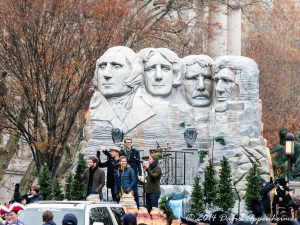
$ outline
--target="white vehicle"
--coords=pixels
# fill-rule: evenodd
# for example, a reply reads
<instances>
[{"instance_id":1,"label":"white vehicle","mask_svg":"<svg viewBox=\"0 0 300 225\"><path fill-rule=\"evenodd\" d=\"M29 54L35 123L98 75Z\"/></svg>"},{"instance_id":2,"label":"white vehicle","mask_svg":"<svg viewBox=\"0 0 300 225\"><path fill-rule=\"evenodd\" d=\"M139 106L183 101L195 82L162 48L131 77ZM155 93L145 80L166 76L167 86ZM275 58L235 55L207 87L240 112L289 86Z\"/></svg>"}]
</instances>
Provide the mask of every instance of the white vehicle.
<instances>
[{"instance_id":1,"label":"white vehicle","mask_svg":"<svg viewBox=\"0 0 300 225\"><path fill-rule=\"evenodd\" d=\"M72 213L75 214L78 220L78 225L122 225L121 218L124 214L122 206L116 203L99 202L81 201L42 201L26 205L26 209L21 212L18 218L27 225L39 225L43 224L42 215L44 211L49 210L53 212L54 217L54 221L57 225L61 225L64 215L68 213Z\"/></svg>"}]
</instances>

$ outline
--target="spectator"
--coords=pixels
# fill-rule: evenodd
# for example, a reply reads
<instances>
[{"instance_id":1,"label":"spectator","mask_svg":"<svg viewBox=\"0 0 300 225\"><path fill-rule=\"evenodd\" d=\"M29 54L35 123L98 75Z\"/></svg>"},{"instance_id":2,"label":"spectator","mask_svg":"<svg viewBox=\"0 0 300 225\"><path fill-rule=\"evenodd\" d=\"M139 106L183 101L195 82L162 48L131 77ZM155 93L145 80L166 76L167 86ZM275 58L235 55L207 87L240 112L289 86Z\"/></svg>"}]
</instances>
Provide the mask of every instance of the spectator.
<instances>
[{"instance_id":1,"label":"spectator","mask_svg":"<svg viewBox=\"0 0 300 225\"><path fill-rule=\"evenodd\" d=\"M105 183L105 175L104 171L99 168L98 165L98 158L94 156L93 156L89 158L88 163L88 168L80 178L80 181L84 181L86 185L86 190L85 188L84 196L85 198L92 194L99 194L99 198L101 201L103 197L102 192L102 188L104 187Z\"/></svg>"},{"instance_id":2,"label":"spectator","mask_svg":"<svg viewBox=\"0 0 300 225\"><path fill-rule=\"evenodd\" d=\"M103 145L102 146L101 144L100 149L107 157L107 161L102 163L100 159L100 151L97 151L97 156L99 160L99 166L100 168L107 167L107 185L106 183L107 188L111 189L111 193L112 195L113 201L118 201L118 199L116 195L115 196L114 185L114 173L116 169L119 165L120 151L120 149L116 147L110 149L110 152L107 151Z\"/></svg>"},{"instance_id":3,"label":"spectator","mask_svg":"<svg viewBox=\"0 0 300 225\"><path fill-rule=\"evenodd\" d=\"M39 194L40 188L40 186L36 185L32 185L30 190L30 194L32 194L28 196L28 203L33 203L38 201L42 201L43 200L43 196Z\"/></svg>"},{"instance_id":4,"label":"spectator","mask_svg":"<svg viewBox=\"0 0 300 225\"><path fill-rule=\"evenodd\" d=\"M125 214L122 219L122 225L137 225L137 220L135 215L131 213L127 213L129 214Z\"/></svg>"},{"instance_id":5,"label":"spectator","mask_svg":"<svg viewBox=\"0 0 300 225\"><path fill-rule=\"evenodd\" d=\"M19 220L18 219L18 213L15 211L11 211L9 214L10 220L5 222L5 225L24 225L24 223Z\"/></svg>"},{"instance_id":6,"label":"spectator","mask_svg":"<svg viewBox=\"0 0 300 225\"><path fill-rule=\"evenodd\" d=\"M143 167L146 169L147 175L147 181L145 186L146 198L146 206L149 213L151 212L152 207L154 207L158 208L158 202L160 195L160 179L162 175L162 173L161 169L158 164L158 160L160 159L160 154L158 153L154 153L156 154L152 154L149 158L149 164L145 164Z\"/></svg>"},{"instance_id":7,"label":"spectator","mask_svg":"<svg viewBox=\"0 0 300 225\"><path fill-rule=\"evenodd\" d=\"M127 159L125 156L121 156L120 159L120 164L119 168L115 171L115 177L114 175L115 182L115 189L114 187L115 195L118 196L120 198L124 193L127 194L134 190L132 189L137 181L136 178L134 171L127 163Z\"/></svg>"},{"instance_id":8,"label":"spectator","mask_svg":"<svg viewBox=\"0 0 300 225\"><path fill-rule=\"evenodd\" d=\"M223 212L221 211L217 211L215 212L211 215L210 222L209 224L212 225L227 225L228 223L227 224L228 219L227 215Z\"/></svg>"},{"instance_id":9,"label":"spectator","mask_svg":"<svg viewBox=\"0 0 300 225\"><path fill-rule=\"evenodd\" d=\"M43 213L42 217L44 225L56 225L56 224L53 220L54 216L53 218L53 213L51 211L47 210Z\"/></svg>"},{"instance_id":10,"label":"spectator","mask_svg":"<svg viewBox=\"0 0 300 225\"><path fill-rule=\"evenodd\" d=\"M128 163L133 170L134 170L136 178L136 182L134 185L133 189L135 200L137 204L137 207L139 207L139 196L137 186L138 176L142 176L141 163L140 155L139 151L132 147L132 139L130 138L125 138L124 143L126 148L121 150L121 155L123 155L127 157Z\"/></svg>"},{"instance_id":11,"label":"spectator","mask_svg":"<svg viewBox=\"0 0 300 225\"><path fill-rule=\"evenodd\" d=\"M77 217L72 213L68 213L67 215L66 213L62 221L62 225L77 225Z\"/></svg>"},{"instance_id":12,"label":"spectator","mask_svg":"<svg viewBox=\"0 0 300 225\"><path fill-rule=\"evenodd\" d=\"M261 187L260 194L262 197L263 210L266 215L269 216L271 212L271 210L270 203L271 205L270 198L270 191L276 186L276 182L273 182L273 178L271 176L269 184L268 182L267 184L262 178L260 182Z\"/></svg>"},{"instance_id":13,"label":"spectator","mask_svg":"<svg viewBox=\"0 0 300 225\"><path fill-rule=\"evenodd\" d=\"M261 202L257 200L253 200L251 203L250 209L252 212L255 218L254 219L253 224L262 225L271 225L270 219L268 218L264 212L264 210L263 206Z\"/></svg>"}]
</instances>

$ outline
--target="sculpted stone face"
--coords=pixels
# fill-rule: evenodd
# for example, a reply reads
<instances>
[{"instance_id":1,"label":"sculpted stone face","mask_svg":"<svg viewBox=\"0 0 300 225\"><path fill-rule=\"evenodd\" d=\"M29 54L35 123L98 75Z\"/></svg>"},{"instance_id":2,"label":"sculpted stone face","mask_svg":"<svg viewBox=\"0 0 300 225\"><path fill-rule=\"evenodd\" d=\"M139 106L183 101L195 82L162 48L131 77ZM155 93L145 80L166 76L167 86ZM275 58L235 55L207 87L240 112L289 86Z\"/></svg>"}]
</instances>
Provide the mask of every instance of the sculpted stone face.
<instances>
[{"instance_id":1,"label":"sculpted stone face","mask_svg":"<svg viewBox=\"0 0 300 225\"><path fill-rule=\"evenodd\" d=\"M224 102L228 101L231 97L235 84L235 74L230 70L226 68L225 68L216 73L215 75L216 91L216 98L218 102Z\"/></svg>"},{"instance_id":2,"label":"sculpted stone face","mask_svg":"<svg viewBox=\"0 0 300 225\"><path fill-rule=\"evenodd\" d=\"M185 93L186 99L189 104L194 107L203 107L208 106L211 104L212 82L211 68L207 66L202 67L199 63L195 63L195 64L187 66L187 72L185 78Z\"/></svg>"},{"instance_id":3,"label":"sculpted stone face","mask_svg":"<svg viewBox=\"0 0 300 225\"><path fill-rule=\"evenodd\" d=\"M174 77L171 63L159 53L156 53L150 57L148 61L144 64L145 68L144 77L144 81L146 90L151 94L155 96L169 96L172 90L173 79Z\"/></svg>"},{"instance_id":4,"label":"sculpted stone face","mask_svg":"<svg viewBox=\"0 0 300 225\"><path fill-rule=\"evenodd\" d=\"M125 55L121 52L117 52L111 51L113 52L108 52L101 56L98 62L98 70L97 74L98 78L98 83L97 85L100 91L104 96L108 98L112 97L116 97L124 95L130 92L131 88L124 83L126 79L130 76L131 70L130 66L127 61Z\"/></svg>"}]
</instances>

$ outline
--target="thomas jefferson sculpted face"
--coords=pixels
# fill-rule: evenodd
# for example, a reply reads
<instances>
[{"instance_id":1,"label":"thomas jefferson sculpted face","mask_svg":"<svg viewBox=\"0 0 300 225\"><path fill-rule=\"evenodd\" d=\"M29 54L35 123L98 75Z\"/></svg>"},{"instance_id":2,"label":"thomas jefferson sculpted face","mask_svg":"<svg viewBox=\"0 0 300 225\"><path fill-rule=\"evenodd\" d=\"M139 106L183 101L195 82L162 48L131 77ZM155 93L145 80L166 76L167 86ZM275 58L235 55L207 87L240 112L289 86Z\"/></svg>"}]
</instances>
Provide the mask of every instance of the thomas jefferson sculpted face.
<instances>
[{"instance_id":1,"label":"thomas jefferson sculpted face","mask_svg":"<svg viewBox=\"0 0 300 225\"><path fill-rule=\"evenodd\" d=\"M181 69L178 56L173 52L167 49L159 49L148 48L141 50L140 54L144 65L144 80L146 91L154 96L168 97L171 94L173 86L179 85L181 76Z\"/></svg>"}]
</instances>

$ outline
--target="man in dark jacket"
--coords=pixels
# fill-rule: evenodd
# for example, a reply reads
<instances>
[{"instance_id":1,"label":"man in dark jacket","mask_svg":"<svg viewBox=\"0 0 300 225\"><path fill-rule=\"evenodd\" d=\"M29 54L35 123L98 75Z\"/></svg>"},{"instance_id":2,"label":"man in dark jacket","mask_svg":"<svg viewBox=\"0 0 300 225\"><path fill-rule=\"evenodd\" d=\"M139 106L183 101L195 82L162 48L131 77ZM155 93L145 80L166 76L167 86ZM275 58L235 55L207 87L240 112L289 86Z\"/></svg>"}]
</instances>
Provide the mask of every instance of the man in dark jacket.
<instances>
[{"instance_id":1,"label":"man in dark jacket","mask_svg":"<svg viewBox=\"0 0 300 225\"><path fill-rule=\"evenodd\" d=\"M118 196L120 198L124 193L127 194L133 191L134 185L136 184L137 180L136 181L136 176L132 168L131 169L127 162L127 158L125 156L121 156L120 159L120 165L118 169L115 172L114 180L115 188L114 187L115 195Z\"/></svg>"},{"instance_id":2,"label":"man in dark jacket","mask_svg":"<svg viewBox=\"0 0 300 225\"><path fill-rule=\"evenodd\" d=\"M40 188L38 185L33 184L31 187L30 192L31 195L28 196L28 204L36 202L41 201L43 200L43 196L39 194Z\"/></svg>"},{"instance_id":3,"label":"man in dark jacket","mask_svg":"<svg viewBox=\"0 0 300 225\"><path fill-rule=\"evenodd\" d=\"M261 187L260 194L262 197L263 210L266 215L269 215L271 212L271 208L270 203L271 205L270 196L270 191L276 186L273 181L273 179L271 176L269 184L268 182L267 184L262 178L260 182Z\"/></svg>"},{"instance_id":4,"label":"man in dark jacket","mask_svg":"<svg viewBox=\"0 0 300 225\"><path fill-rule=\"evenodd\" d=\"M147 181L145 186L146 198L146 206L149 213L151 212L153 206L158 208L158 202L160 195L160 180L162 173L161 169L158 164L158 160L160 159L160 154L158 153L154 153L156 154L152 154L149 158L149 164L145 164L145 166L144 167L147 173Z\"/></svg>"},{"instance_id":5,"label":"man in dark jacket","mask_svg":"<svg viewBox=\"0 0 300 225\"><path fill-rule=\"evenodd\" d=\"M56 224L53 220L54 216L53 218L53 213L51 211L47 210L43 213L42 217L44 225L56 225Z\"/></svg>"},{"instance_id":6,"label":"man in dark jacket","mask_svg":"<svg viewBox=\"0 0 300 225\"><path fill-rule=\"evenodd\" d=\"M114 175L115 169L119 166L120 150L118 147L111 148L109 153L105 148L105 146L101 145L100 144L100 149L107 157L107 161L103 162L101 162L100 155L100 151L97 151L97 156L99 160L99 167L102 168L107 167L107 182L106 184L107 188L111 189L111 193L112 195L113 201L118 201L116 194L115 196L114 187Z\"/></svg>"},{"instance_id":7,"label":"man in dark jacket","mask_svg":"<svg viewBox=\"0 0 300 225\"><path fill-rule=\"evenodd\" d=\"M99 194L99 198L101 201L103 197L102 192L102 188L104 187L105 183L105 175L104 171L99 168L98 165L98 158L94 156L93 156L89 158L88 163L88 168L80 178L80 181L84 181L86 185L86 187L84 195L85 198L92 194Z\"/></svg>"},{"instance_id":8,"label":"man in dark jacket","mask_svg":"<svg viewBox=\"0 0 300 225\"><path fill-rule=\"evenodd\" d=\"M139 151L132 147L132 139L130 138L125 138L124 143L126 148L121 150L121 155L123 155L127 157L128 163L130 166L134 171L136 176L136 180L138 180L138 176L140 176L142 175L141 164L140 155ZM135 200L137 204L137 207L139 207L139 196L137 186L137 182L136 182L134 187L133 188Z\"/></svg>"}]
</instances>

